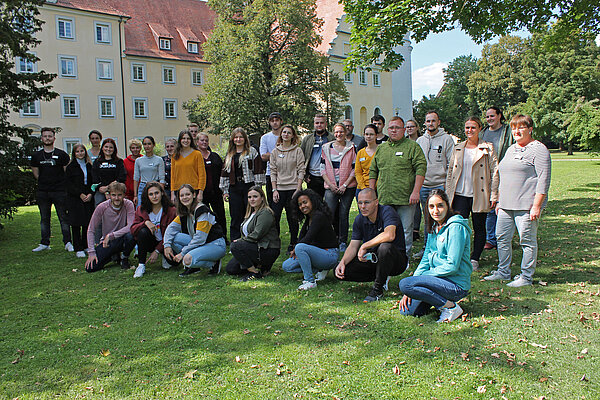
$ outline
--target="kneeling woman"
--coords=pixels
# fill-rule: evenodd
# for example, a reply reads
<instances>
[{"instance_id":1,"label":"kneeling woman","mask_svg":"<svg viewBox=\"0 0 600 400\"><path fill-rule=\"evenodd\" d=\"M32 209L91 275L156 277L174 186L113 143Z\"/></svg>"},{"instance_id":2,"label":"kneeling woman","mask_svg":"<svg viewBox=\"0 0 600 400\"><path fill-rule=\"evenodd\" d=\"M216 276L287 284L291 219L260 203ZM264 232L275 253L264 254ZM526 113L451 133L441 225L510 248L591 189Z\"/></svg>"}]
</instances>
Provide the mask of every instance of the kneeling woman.
<instances>
[{"instance_id":1,"label":"kneeling woman","mask_svg":"<svg viewBox=\"0 0 600 400\"><path fill-rule=\"evenodd\" d=\"M220 259L225 255L226 245L223 230L217 222L215 216L206 205L198 201L193 187L187 183L178 188L178 196L177 215L173 221L168 227L164 237L165 257L178 263L182 261L185 269L179 276L184 277L199 272L201 268L210 268L209 274L218 274L220 270Z\"/></svg>"},{"instance_id":2,"label":"kneeling woman","mask_svg":"<svg viewBox=\"0 0 600 400\"><path fill-rule=\"evenodd\" d=\"M264 274L269 272L273 264L279 255L281 244L274 213L268 206L264 192L260 186L252 186L248 191L247 197L248 201L245 218L242 223L240 229L242 236L231 243L230 248L233 257L226 266L227 273L231 275L244 275L240 280L245 281L262 278Z\"/></svg>"},{"instance_id":3,"label":"kneeling woman","mask_svg":"<svg viewBox=\"0 0 600 400\"><path fill-rule=\"evenodd\" d=\"M442 190L436 189L431 191L427 201L426 230L429 236L421 262L412 276L402 279L399 286L404 295L400 302L399 309L405 315L422 316L430 311L432 305L442 312L438 322L453 321L463 313L462 307L455 303L469 294L472 265L470 261L470 239L471 231L468 225L468 221L461 216L454 213L449 204L448 196Z\"/></svg>"},{"instance_id":4,"label":"kneeling woman","mask_svg":"<svg viewBox=\"0 0 600 400\"><path fill-rule=\"evenodd\" d=\"M160 183L154 181L146 183L141 195L141 205L136 209L134 221L131 227L131 232L135 239L138 246L138 256L139 264L134 274L134 278L138 278L144 276L146 263L154 263L164 251L163 238L169 225L176 216L176 211L169 199ZM169 269L171 265L176 265L178 264L168 260L163 256L162 261L163 268Z\"/></svg>"},{"instance_id":5,"label":"kneeling woman","mask_svg":"<svg viewBox=\"0 0 600 400\"><path fill-rule=\"evenodd\" d=\"M307 290L317 287L316 281L324 280L328 271L337 265L339 252L338 245L332 223L331 211L323 202L318 194L310 189L298 192L291 201L294 206L293 216L299 224L304 218L305 222L300 232L299 240L290 254L290 258L283 262L282 269L287 272L302 272L304 276L303 284L298 287L299 290Z\"/></svg>"}]
</instances>

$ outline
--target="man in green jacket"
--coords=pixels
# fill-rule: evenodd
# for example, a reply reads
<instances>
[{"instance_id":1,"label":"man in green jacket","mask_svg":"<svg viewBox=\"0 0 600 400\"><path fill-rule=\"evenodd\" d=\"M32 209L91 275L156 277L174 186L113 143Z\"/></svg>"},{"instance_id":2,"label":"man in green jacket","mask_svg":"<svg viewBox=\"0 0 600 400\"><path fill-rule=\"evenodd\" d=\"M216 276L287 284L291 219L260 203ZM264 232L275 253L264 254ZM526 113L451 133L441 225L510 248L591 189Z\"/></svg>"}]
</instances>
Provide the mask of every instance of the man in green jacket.
<instances>
[{"instance_id":1,"label":"man in green jacket","mask_svg":"<svg viewBox=\"0 0 600 400\"><path fill-rule=\"evenodd\" d=\"M416 205L419 201L419 195L427 169L427 161L421 148L416 142L404 137L404 121L401 117L395 116L389 121L388 130L389 141L383 143L378 147L371 164L369 176L369 188L377 188L379 201L381 204L393 206L401 219L405 237L406 253L409 257L413 240L412 236L414 216Z\"/></svg>"}]
</instances>

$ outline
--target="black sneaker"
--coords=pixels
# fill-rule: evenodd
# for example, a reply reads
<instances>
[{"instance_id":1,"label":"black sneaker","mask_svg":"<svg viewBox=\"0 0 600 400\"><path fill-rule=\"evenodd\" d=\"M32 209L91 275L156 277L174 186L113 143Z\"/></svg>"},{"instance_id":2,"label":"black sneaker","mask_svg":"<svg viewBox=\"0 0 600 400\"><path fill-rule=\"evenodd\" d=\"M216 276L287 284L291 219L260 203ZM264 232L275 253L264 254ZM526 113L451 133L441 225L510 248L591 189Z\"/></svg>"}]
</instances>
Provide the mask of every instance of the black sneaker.
<instances>
[{"instance_id":1,"label":"black sneaker","mask_svg":"<svg viewBox=\"0 0 600 400\"><path fill-rule=\"evenodd\" d=\"M221 267L221 260L219 260L211 267L208 274L211 275L217 275L220 273Z\"/></svg>"},{"instance_id":2,"label":"black sneaker","mask_svg":"<svg viewBox=\"0 0 600 400\"><path fill-rule=\"evenodd\" d=\"M125 270L130 269L130 265L129 260L128 258L121 258L120 264L121 268L121 269Z\"/></svg>"},{"instance_id":3,"label":"black sneaker","mask_svg":"<svg viewBox=\"0 0 600 400\"><path fill-rule=\"evenodd\" d=\"M186 268L180 275L179 273L179 277L186 277L192 274L196 273L200 271L200 268Z\"/></svg>"},{"instance_id":4,"label":"black sneaker","mask_svg":"<svg viewBox=\"0 0 600 400\"><path fill-rule=\"evenodd\" d=\"M367 303L371 302L378 301L383 298L384 294L382 290L377 290L373 288L365 298L362 302Z\"/></svg>"},{"instance_id":5,"label":"black sneaker","mask_svg":"<svg viewBox=\"0 0 600 400\"><path fill-rule=\"evenodd\" d=\"M245 282L258 279L262 279L263 277L262 273L260 272L255 273L253 272L247 272L249 273L241 278L240 277L240 281Z\"/></svg>"}]
</instances>

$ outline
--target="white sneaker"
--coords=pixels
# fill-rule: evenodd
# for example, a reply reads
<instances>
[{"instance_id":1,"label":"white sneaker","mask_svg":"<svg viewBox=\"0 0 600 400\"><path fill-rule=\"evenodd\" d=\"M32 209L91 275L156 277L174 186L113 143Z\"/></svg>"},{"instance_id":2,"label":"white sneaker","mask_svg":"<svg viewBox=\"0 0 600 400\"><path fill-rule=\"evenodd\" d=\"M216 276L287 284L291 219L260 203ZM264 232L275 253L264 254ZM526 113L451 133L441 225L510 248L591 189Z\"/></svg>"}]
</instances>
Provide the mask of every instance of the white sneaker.
<instances>
[{"instance_id":1,"label":"white sneaker","mask_svg":"<svg viewBox=\"0 0 600 400\"><path fill-rule=\"evenodd\" d=\"M135 271L133 278L138 278L143 276L145 272L145 264L139 264Z\"/></svg>"},{"instance_id":2,"label":"white sneaker","mask_svg":"<svg viewBox=\"0 0 600 400\"><path fill-rule=\"evenodd\" d=\"M169 264L165 256L162 256L162 267L165 269L169 269L171 268L171 264Z\"/></svg>"},{"instance_id":3,"label":"white sneaker","mask_svg":"<svg viewBox=\"0 0 600 400\"><path fill-rule=\"evenodd\" d=\"M389 289L389 283L391 276L388 276L385 283L382 287L384 291L388 291Z\"/></svg>"},{"instance_id":4,"label":"white sneaker","mask_svg":"<svg viewBox=\"0 0 600 400\"><path fill-rule=\"evenodd\" d=\"M441 309L441 313L440 317L437 322L439 323L446 322L451 322L453 321L462 315L463 311L463 310L457 303L454 308L449 308L445 307Z\"/></svg>"},{"instance_id":5,"label":"white sneaker","mask_svg":"<svg viewBox=\"0 0 600 400\"><path fill-rule=\"evenodd\" d=\"M317 287L317 283L315 282L303 281L303 282L298 288L298 290L307 290L312 289Z\"/></svg>"},{"instance_id":6,"label":"white sneaker","mask_svg":"<svg viewBox=\"0 0 600 400\"><path fill-rule=\"evenodd\" d=\"M521 275L517 275L514 280L508 283L507 286L515 288L520 287L527 286L531 286L532 284L533 283L523 278Z\"/></svg>"},{"instance_id":7,"label":"white sneaker","mask_svg":"<svg viewBox=\"0 0 600 400\"><path fill-rule=\"evenodd\" d=\"M479 261L475 260L470 260L471 262L473 271L474 271L478 270L479 266Z\"/></svg>"},{"instance_id":8,"label":"white sneaker","mask_svg":"<svg viewBox=\"0 0 600 400\"><path fill-rule=\"evenodd\" d=\"M83 251L77 251L76 253L76 257L81 258L85 258L86 256L85 252Z\"/></svg>"},{"instance_id":9,"label":"white sneaker","mask_svg":"<svg viewBox=\"0 0 600 400\"><path fill-rule=\"evenodd\" d=\"M323 271L318 271L318 272L314 274L316 282L325 280L327 276L328 272L328 270L321 270Z\"/></svg>"},{"instance_id":10,"label":"white sneaker","mask_svg":"<svg viewBox=\"0 0 600 400\"><path fill-rule=\"evenodd\" d=\"M503 280L510 280L510 275L507 276L501 273L497 270L494 270L490 275L483 278L483 279L488 281Z\"/></svg>"},{"instance_id":11,"label":"white sneaker","mask_svg":"<svg viewBox=\"0 0 600 400\"><path fill-rule=\"evenodd\" d=\"M73 252L74 250L74 248L71 242L67 242L65 245L65 250L67 250L69 252Z\"/></svg>"},{"instance_id":12,"label":"white sneaker","mask_svg":"<svg viewBox=\"0 0 600 400\"><path fill-rule=\"evenodd\" d=\"M50 246L41 244L40 243L37 247L32 250L32 252L38 252L46 250L50 250Z\"/></svg>"}]
</instances>

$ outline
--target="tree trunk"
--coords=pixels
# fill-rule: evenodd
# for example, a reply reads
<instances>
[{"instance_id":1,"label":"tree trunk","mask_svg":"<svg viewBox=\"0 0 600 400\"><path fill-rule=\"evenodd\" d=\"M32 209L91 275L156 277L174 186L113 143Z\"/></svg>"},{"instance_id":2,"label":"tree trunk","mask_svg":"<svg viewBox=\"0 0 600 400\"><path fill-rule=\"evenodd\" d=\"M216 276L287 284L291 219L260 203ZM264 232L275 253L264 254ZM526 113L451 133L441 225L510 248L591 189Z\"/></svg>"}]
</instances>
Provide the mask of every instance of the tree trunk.
<instances>
[{"instance_id":1,"label":"tree trunk","mask_svg":"<svg viewBox=\"0 0 600 400\"><path fill-rule=\"evenodd\" d=\"M568 155L573 155L573 144L574 143L570 142L568 144Z\"/></svg>"}]
</instances>

